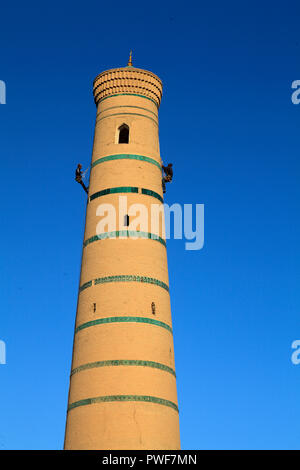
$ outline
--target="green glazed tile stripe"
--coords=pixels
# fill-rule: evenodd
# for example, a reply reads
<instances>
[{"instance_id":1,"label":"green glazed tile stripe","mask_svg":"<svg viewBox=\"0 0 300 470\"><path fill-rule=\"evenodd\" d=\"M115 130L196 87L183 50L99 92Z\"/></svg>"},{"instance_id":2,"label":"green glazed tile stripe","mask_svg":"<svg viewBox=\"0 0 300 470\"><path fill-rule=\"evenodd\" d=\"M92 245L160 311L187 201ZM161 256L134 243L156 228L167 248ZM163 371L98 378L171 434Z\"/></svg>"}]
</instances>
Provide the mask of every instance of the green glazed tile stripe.
<instances>
[{"instance_id":1,"label":"green glazed tile stripe","mask_svg":"<svg viewBox=\"0 0 300 470\"><path fill-rule=\"evenodd\" d=\"M140 188L134 187L115 187L113 188L107 188L103 190L97 192L91 195L89 199L91 201L97 198L104 196L108 194L121 193L138 193L139 189ZM141 187L141 192L142 194L151 196L157 199L161 202L163 203L163 199L159 194L154 191L148 189L142 188Z\"/></svg>"},{"instance_id":2,"label":"green glazed tile stripe","mask_svg":"<svg viewBox=\"0 0 300 470\"><path fill-rule=\"evenodd\" d=\"M91 168L99 164L107 161L123 159L129 159L138 160L153 164L159 168L161 171L161 165L155 160L149 157L141 155L133 154L114 154L116 155L111 155L103 157L98 159L92 163Z\"/></svg>"},{"instance_id":3,"label":"green glazed tile stripe","mask_svg":"<svg viewBox=\"0 0 300 470\"><path fill-rule=\"evenodd\" d=\"M131 115L143 117L149 119L155 123L158 127L158 122L154 119L152 117L139 113L134 113L126 112L122 113L116 113L110 114L106 116L101 117L96 119L96 124L104 119L114 116L125 115Z\"/></svg>"},{"instance_id":4,"label":"green glazed tile stripe","mask_svg":"<svg viewBox=\"0 0 300 470\"><path fill-rule=\"evenodd\" d=\"M89 281L85 283L81 286L80 285L79 292L80 292L87 288L92 286L92 281Z\"/></svg>"},{"instance_id":5,"label":"green glazed tile stripe","mask_svg":"<svg viewBox=\"0 0 300 470\"><path fill-rule=\"evenodd\" d=\"M89 405L97 403L110 402L126 402L130 401L141 402L148 402L162 405L170 407L179 413L178 407L176 404L168 400L156 397L151 396L131 395L113 395L111 396L100 396L81 400L71 403L68 408L68 411L80 406Z\"/></svg>"},{"instance_id":6,"label":"green glazed tile stripe","mask_svg":"<svg viewBox=\"0 0 300 470\"><path fill-rule=\"evenodd\" d=\"M119 96L137 96L142 98L147 99L153 102L157 108L159 107L157 103L151 98L140 94L130 93L120 93L116 94L101 98L100 100L96 100L97 103L99 103L107 99L112 98Z\"/></svg>"},{"instance_id":7,"label":"green glazed tile stripe","mask_svg":"<svg viewBox=\"0 0 300 470\"><path fill-rule=\"evenodd\" d=\"M109 276L95 279L94 281L94 285L113 282L140 282L152 284L156 285L163 288L164 289L169 292L169 288L168 285L161 281L157 279L144 276L132 275L119 275L115 276ZM92 281L88 281L79 288L79 292L80 292L85 289L92 286Z\"/></svg>"},{"instance_id":8,"label":"green glazed tile stripe","mask_svg":"<svg viewBox=\"0 0 300 470\"><path fill-rule=\"evenodd\" d=\"M167 329L172 334L172 329L170 326L163 322L149 318L143 317L117 316L119 317L111 317L96 319L82 324L78 326L75 330L75 334L83 329L88 328L94 326L110 323L144 323L153 325L161 327Z\"/></svg>"},{"instance_id":9,"label":"green glazed tile stripe","mask_svg":"<svg viewBox=\"0 0 300 470\"><path fill-rule=\"evenodd\" d=\"M84 364L76 368L71 371L71 375L72 375L83 370L91 369L100 367L113 366L136 366L149 367L157 369L171 373L176 378L176 372L171 368L163 364L152 361L136 360L107 360L105 361L100 361Z\"/></svg>"},{"instance_id":10,"label":"green glazed tile stripe","mask_svg":"<svg viewBox=\"0 0 300 470\"><path fill-rule=\"evenodd\" d=\"M91 201L97 198L108 194L121 193L138 193L138 188L136 187L116 187L114 188L109 188L99 191L95 193L90 196L90 201Z\"/></svg>"},{"instance_id":11,"label":"green glazed tile stripe","mask_svg":"<svg viewBox=\"0 0 300 470\"><path fill-rule=\"evenodd\" d=\"M94 280L95 285L108 282L143 282L147 283L154 284L163 288L168 291L169 291L169 287L163 282L159 280L152 278L143 276L131 275L120 275L116 276L110 276L99 278Z\"/></svg>"},{"instance_id":12,"label":"green glazed tile stripe","mask_svg":"<svg viewBox=\"0 0 300 470\"><path fill-rule=\"evenodd\" d=\"M157 118L158 117L157 113L155 113L149 109L138 106L128 105L118 105L120 106L115 106L109 107L105 109L104 109L97 113L97 117L98 116L103 113L107 111L112 109L127 108L132 108L141 109L146 111L152 114Z\"/></svg>"},{"instance_id":13,"label":"green glazed tile stripe","mask_svg":"<svg viewBox=\"0 0 300 470\"><path fill-rule=\"evenodd\" d=\"M91 243L95 242L95 241L113 238L126 237L134 237L154 240L159 242L164 246L166 247L166 241L164 240L160 237L154 234L146 232L142 232L126 230L122 230L124 231L119 231L107 232L97 235L94 236L84 241L83 246L84 248Z\"/></svg>"},{"instance_id":14,"label":"green glazed tile stripe","mask_svg":"<svg viewBox=\"0 0 300 470\"><path fill-rule=\"evenodd\" d=\"M143 188L142 189L142 194L151 196L156 198L162 202L163 204L163 198L157 193L151 190L150 190Z\"/></svg>"}]
</instances>

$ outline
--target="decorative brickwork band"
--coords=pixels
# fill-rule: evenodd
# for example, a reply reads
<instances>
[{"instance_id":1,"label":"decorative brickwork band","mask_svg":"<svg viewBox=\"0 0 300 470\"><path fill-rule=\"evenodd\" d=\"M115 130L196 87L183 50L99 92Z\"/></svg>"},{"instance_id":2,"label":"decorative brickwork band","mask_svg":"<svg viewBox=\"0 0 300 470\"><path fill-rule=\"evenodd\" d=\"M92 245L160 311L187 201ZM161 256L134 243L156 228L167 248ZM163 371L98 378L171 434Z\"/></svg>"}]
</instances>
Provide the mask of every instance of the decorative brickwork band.
<instances>
[{"instance_id":1,"label":"decorative brickwork band","mask_svg":"<svg viewBox=\"0 0 300 470\"><path fill-rule=\"evenodd\" d=\"M146 108L144 108L140 106L135 106L127 104L126 105L112 106L109 107L102 110L97 113L97 117L102 114L109 110L114 109L125 108L129 108L140 109L144 111L146 111L152 114L157 118L158 118L158 114L156 111L156 113Z\"/></svg>"},{"instance_id":2,"label":"decorative brickwork band","mask_svg":"<svg viewBox=\"0 0 300 470\"><path fill-rule=\"evenodd\" d=\"M178 407L176 404L168 400L156 397L151 396L131 395L113 395L111 396L102 396L90 398L85 399L74 402L69 405L68 411L69 411L77 407L99 403L108 402L127 402L131 401L138 402L146 402L158 404L170 407L179 413Z\"/></svg>"},{"instance_id":3,"label":"decorative brickwork band","mask_svg":"<svg viewBox=\"0 0 300 470\"><path fill-rule=\"evenodd\" d=\"M138 113L133 113L126 112L122 113L113 113L106 116L100 117L99 116L96 120L96 124L102 120L111 117L116 116L127 115L131 115L143 117L149 119L154 122L155 125L158 126L158 124L157 120L156 120L151 117L144 114Z\"/></svg>"},{"instance_id":4,"label":"decorative brickwork band","mask_svg":"<svg viewBox=\"0 0 300 470\"><path fill-rule=\"evenodd\" d=\"M170 326L163 322L149 318L145 317L118 316L114 317L100 318L81 324L75 330L75 334L84 329L87 328L99 325L111 323L144 323L153 325L161 327L168 330L172 334L172 329Z\"/></svg>"},{"instance_id":5,"label":"decorative brickwork band","mask_svg":"<svg viewBox=\"0 0 300 470\"><path fill-rule=\"evenodd\" d=\"M157 241L166 247L166 241L160 237L154 234L146 232L133 231L123 230L124 231L119 231L107 232L97 235L94 236L84 241L83 246L84 247L85 247L90 244L97 241L106 239L125 238L130 238L130 237L134 238L149 239Z\"/></svg>"},{"instance_id":6,"label":"decorative brickwork band","mask_svg":"<svg viewBox=\"0 0 300 470\"><path fill-rule=\"evenodd\" d=\"M159 107L162 95L162 84L160 79L156 75L151 72L131 67L123 67L125 68L113 69L103 72L96 77L93 88L94 98L96 105L101 101L106 98L118 95L128 94L143 97L151 100Z\"/></svg>"},{"instance_id":7,"label":"decorative brickwork band","mask_svg":"<svg viewBox=\"0 0 300 470\"><path fill-rule=\"evenodd\" d=\"M136 360L107 360L105 361L100 361L84 364L76 368L71 371L71 375L85 370L102 367L113 366L134 366L149 367L161 370L170 373L176 378L176 372L171 368L163 364L152 361Z\"/></svg>"},{"instance_id":8,"label":"decorative brickwork band","mask_svg":"<svg viewBox=\"0 0 300 470\"><path fill-rule=\"evenodd\" d=\"M161 172L161 164L152 158L146 156L134 154L116 154L114 155L110 155L103 157L100 158L96 160L92 163L91 168L92 168L101 163L103 163L109 161L123 159L130 159L137 160L145 162L150 163L158 167Z\"/></svg>"}]
</instances>

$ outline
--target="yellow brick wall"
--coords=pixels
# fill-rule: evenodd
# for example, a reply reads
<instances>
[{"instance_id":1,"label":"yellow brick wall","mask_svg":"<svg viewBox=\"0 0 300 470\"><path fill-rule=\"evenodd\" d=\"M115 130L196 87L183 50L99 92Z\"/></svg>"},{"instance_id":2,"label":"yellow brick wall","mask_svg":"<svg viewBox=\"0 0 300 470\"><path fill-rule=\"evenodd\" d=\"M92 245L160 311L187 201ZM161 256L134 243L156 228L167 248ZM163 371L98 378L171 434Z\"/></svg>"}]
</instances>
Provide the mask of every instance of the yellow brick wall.
<instances>
[{"instance_id":1,"label":"yellow brick wall","mask_svg":"<svg viewBox=\"0 0 300 470\"><path fill-rule=\"evenodd\" d=\"M65 440L65 449L180 449L179 423L174 356L166 246L159 241L150 239L109 238L88 243L83 249L80 285L76 321ZM145 188L162 196L158 123L158 110L162 93L161 81L153 73L129 67L104 72L95 78L94 93L97 111L89 191L89 198L95 193L111 188L130 187ZM88 201L84 241L95 236L97 224L100 219L96 214L97 206L104 203L113 204L118 210L119 196L128 196L128 205L137 203L146 205L150 217L151 204L161 204L157 198L139 193L107 194ZM124 123L130 127L129 144L117 144L118 128ZM109 159L113 155L137 155L136 159L123 158ZM150 158L152 162L144 161L139 156ZM107 156L107 161L95 162ZM101 283L94 282L100 278Z\"/></svg>"}]
</instances>

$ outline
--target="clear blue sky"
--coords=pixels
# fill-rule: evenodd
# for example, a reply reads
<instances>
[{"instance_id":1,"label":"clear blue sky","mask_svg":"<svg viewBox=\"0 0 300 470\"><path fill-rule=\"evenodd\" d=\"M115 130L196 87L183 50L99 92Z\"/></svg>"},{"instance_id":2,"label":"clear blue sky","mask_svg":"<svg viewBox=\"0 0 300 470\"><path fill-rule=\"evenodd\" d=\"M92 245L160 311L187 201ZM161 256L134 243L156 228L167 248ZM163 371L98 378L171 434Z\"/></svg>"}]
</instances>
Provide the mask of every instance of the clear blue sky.
<instances>
[{"instance_id":1,"label":"clear blue sky","mask_svg":"<svg viewBox=\"0 0 300 470\"><path fill-rule=\"evenodd\" d=\"M300 178L299 145L300 106L291 103L291 82L300 78L299 2L236 1L198 2L145 2L54 1L43 3L28 1L2 4L1 9L1 49L0 78L7 84L7 105L0 105L0 132L2 224L1 239L1 303L0 338L7 343L7 364L0 367L0 449L62 449L63 441L85 212L85 194L74 181L74 167L80 160L85 168L90 163L96 110L92 99L92 80L102 70L126 65L130 48L134 50L134 65L151 70L164 80L164 94L160 112L160 137L162 158L174 164L174 181L168 188L166 203L205 203L205 247L197 252L184 250L184 241L169 240L168 251L182 443L184 449L238 449L269 448L300 449L300 367L291 363L291 342L300 338L299 282L300 278L299 239Z\"/></svg>"}]
</instances>

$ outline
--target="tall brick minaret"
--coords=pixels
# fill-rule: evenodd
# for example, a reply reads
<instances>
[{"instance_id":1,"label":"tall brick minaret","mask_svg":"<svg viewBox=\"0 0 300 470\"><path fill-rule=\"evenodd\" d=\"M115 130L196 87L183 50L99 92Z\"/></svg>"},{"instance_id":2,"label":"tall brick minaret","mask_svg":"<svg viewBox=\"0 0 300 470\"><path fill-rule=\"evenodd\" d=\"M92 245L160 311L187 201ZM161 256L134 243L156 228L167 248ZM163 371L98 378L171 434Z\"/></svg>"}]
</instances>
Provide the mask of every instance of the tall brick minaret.
<instances>
[{"instance_id":1,"label":"tall brick minaret","mask_svg":"<svg viewBox=\"0 0 300 470\"><path fill-rule=\"evenodd\" d=\"M130 56L128 66L103 72L95 78L93 90L97 111L89 190L75 331L64 449L180 449L180 442L173 339L169 291L166 243L162 234L158 235L129 227L134 218L130 213L121 216L117 228L98 234L96 228L101 218L98 208L100 204L111 204L119 214L120 196L126 196L128 206L139 203L145 205L150 217L151 205L163 203L161 161L159 145L158 111L162 94L162 81L151 72L133 67Z\"/></svg>"}]
</instances>

